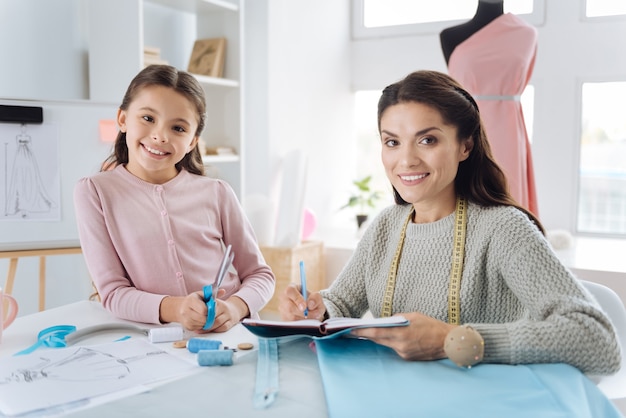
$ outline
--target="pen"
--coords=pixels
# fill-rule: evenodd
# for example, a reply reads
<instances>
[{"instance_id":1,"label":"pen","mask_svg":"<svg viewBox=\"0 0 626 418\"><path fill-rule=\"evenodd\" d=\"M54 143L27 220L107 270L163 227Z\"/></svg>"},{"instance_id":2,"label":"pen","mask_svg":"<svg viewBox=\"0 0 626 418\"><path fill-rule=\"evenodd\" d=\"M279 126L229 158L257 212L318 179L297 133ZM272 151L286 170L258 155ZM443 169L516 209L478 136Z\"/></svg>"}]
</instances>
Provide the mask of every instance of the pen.
<instances>
[{"instance_id":1,"label":"pen","mask_svg":"<svg viewBox=\"0 0 626 418\"><path fill-rule=\"evenodd\" d=\"M304 299L306 304L307 300L306 279L306 277L304 265L304 261L301 260L299 265L300 267L301 289L302 295ZM308 315L308 308L305 308L304 312L304 316L307 317Z\"/></svg>"}]
</instances>

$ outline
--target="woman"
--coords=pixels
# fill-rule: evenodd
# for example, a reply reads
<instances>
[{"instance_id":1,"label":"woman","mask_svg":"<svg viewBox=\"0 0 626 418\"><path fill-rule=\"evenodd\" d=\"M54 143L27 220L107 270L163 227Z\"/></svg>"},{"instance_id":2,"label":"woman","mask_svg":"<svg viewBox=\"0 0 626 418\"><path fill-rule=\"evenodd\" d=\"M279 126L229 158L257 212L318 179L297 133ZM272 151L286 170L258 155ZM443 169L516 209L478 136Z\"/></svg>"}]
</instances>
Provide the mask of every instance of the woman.
<instances>
[{"instance_id":1,"label":"woman","mask_svg":"<svg viewBox=\"0 0 626 418\"><path fill-rule=\"evenodd\" d=\"M588 373L611 374L620 368L620 351L613 326L598 304L556 257L542 233L542 225L533 215L515 203L508 192L504 175L493 159L475 101L457 82L445 74L433 71L418 71L384 89L378 106L378 123L382 147L382 161L393 188L396 204L382 211L365 233L349 262L330 288L310 295L305 304L298 287L294 284L281 295L280 312L284 320L302 319L307 308L309 318L340 317L359 317L369 310L375 316L402 315L411 321L408 327L359 329L352 333L390 347L406 360L430 360L448 357L444 345L447 336L461 325L469 327L485 350L474 361L511 364L553 362L566 362Z\"/></svg>"}]
</instances>

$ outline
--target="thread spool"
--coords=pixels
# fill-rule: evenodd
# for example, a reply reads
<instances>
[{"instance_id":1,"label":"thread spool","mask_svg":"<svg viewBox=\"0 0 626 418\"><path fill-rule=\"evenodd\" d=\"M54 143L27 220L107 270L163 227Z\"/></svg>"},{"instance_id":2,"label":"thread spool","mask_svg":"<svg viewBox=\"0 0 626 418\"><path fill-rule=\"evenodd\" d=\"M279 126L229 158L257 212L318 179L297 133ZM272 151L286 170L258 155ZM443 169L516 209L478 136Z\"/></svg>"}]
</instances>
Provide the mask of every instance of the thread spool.
<instances>
[{"instance_id":1,"label":"thread spool","mask_svg":"<svg viewBox=\"0 0 626 418\"><path fill-rule=\"evenodd\" d=\"M187 349L192 353L197 353L201 350L219 350L222 343L221 341L217 340L198 338L192 338L187 341Z\"/></svg>"},{"instance_id":2,"label":"thread spool","mask_svg":"<svg viewBox=\"0 0 626 418\"><path fill-rule=\"evenodd\" d=\"M197 361L200 366L231 366L233 363L233 350L199 350L197 357Z\"/></svg>"},{"instance_id":3,"label":"thread spool","mask_svg":"<svg viewBox=\"0 0 626 418\"><path fill-rule=\"evenodd\" d=\"M169 327L157 328L153 328L149 329L148 333L148 337L151 343L171 342L172 341L181 340L183 337L183 331L182 327L176 326L167 326Z\"/></svg>"}]
</instances>

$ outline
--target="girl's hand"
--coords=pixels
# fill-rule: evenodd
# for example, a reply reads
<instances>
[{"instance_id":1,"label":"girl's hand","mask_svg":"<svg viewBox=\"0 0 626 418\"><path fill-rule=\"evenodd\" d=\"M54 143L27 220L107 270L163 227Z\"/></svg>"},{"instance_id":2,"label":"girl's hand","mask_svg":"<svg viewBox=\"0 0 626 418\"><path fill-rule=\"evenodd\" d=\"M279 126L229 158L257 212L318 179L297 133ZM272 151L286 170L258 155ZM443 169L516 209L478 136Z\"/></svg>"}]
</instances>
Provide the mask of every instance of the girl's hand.
<instances>
[{"instance_id":1,"label":"girl's hand","mask_svg":"<svg viewBox=\"0 0 626 418\"><path fill-rule=\"evenodd\" d=\"M203 299L203 292L199 291L190 294L184 297L180 297L168 296L163 299L160 306L160 313L161 321L165 323L172 322L178 322L187 330L200 332L206 321L208 311L205 303Z\"/></svg>"},{"instance_id":2,"label":"girl's hand","mask_svg":"<svg viewBox=\"0 0 626 418\"><path fill-rule=\"evenodd\" d=\"M447 357L444 351L444 345L445 339L449 331L456 326L440 321L417 312L399 314L409 320L410 324L405 327L373 328L368 328L358 329L351 332L352 335L369 339L379 344L387 346L393 349L401 357L406 360L435 360Z\"/></svg>"},{"instance_id":3,"label":"girl's hand","mask_svg":"<svg viewBox=\"0 0 626 418\"><path fill-rule=\"evenodd\" d=\"M162 322L178 322L187 330L199 333L216 332L224 332L231 328L243 318L249 315L249 309L246 303L238 297L233 296L226 300L221 300L225 293L224 288L218 291L216 302L216 314L213 326L208 330L203 329L206 323L208 311L204 298L203 291L194 292L184 297L175 297L169 296L163 299L160 309L161 319Z\"/></svg>"},{"instance_id":4,"label":"girl's hand","mask_svg":"<svg viewBox=\"0 0 626 418\"><path fill-rule=\"evenodd\" d=\"M289 321L305 319L314 319L323 320L326 310L321 296L317 291L309 294L306 303L300 291L300 286L292 283L285 290L279 297L279 310L282 320ZM308 308L307 316L303 315Z\"/></svg>"},{"instance_id":5,"label":"girl's hand","mask_svg":"<svg viewBox=\"0 0 626 418\"><path fill-rule=\"evenodd\" d=\"M225 332L241 321L241 319L247 317L249 314L249 309L247 305L243 300L236 296L232 296L226 300L219 299L225 294L225 289L220 289L218 292L218 297L216 301L216 314L214 323L210 330L205 332Z\"/></svg>"}]
</instances>

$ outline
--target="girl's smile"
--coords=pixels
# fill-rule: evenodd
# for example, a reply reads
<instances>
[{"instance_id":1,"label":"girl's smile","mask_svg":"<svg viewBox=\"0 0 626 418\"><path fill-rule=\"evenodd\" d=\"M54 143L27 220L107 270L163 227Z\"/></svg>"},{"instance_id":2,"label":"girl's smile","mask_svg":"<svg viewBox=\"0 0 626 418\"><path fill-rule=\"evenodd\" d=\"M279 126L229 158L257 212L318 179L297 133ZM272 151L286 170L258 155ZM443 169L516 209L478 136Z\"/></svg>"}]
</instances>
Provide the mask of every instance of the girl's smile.
<instances>
[{"instance_id":1,"label":"girl's smile","mask_svg":"<svg viewBox=\"0 0 626 418\"><path fill-rule=\"evenodd\" d=\"M196 146L198 139L195 135L198 125L196 111L192 103L183 95L170 88L161 86L148 86L140 91L126 110L118 110L118 122L121 131L126 133L126 142L128 149L128 162L125 168L134 175L150 183L161 184L171 180L179 173L175 165L179 162Z\"/></svg>"},{"instance_id":2,"label":"girl's smile","mask_svg":"<svg viewBox=\"0 0 626 418\"><path fill-rule=\"evenodd\" d=\"M141 144L149 153L158 156L163 156L167 154L169 154L168 153L155 149L143 144Z\"/></svg>"}]
</instances>

